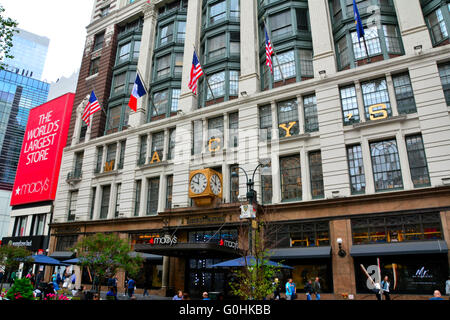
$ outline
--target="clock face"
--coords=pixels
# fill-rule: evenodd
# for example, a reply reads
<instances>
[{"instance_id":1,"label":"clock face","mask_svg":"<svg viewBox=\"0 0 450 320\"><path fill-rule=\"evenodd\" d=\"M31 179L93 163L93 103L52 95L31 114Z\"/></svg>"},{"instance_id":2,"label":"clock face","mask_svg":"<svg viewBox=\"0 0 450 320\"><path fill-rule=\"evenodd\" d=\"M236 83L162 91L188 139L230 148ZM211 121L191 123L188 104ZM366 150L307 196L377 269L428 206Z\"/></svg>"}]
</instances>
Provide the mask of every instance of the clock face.
<instances>
[{"instance_id":1,"label":"clock face","mask_svg":"<svg viewBox=\"0 0 450 320\"><path fill-rule=\"evenodd\" d=\"M192 178L190 182L190 188L193 193L198 194L202 193L206 189L207 185L207 180L206 176L202 173L196 173Z\"/></svg>"},{"instance_id":2,"label":"clock face","mask_svg":"<svg viewBox=\"0 0 450 320\"><path fill-rule=\"evenodd\" d=\"M219 176L216 174L215 174L211 176L210 180L210 184L211 190L215 195L219 195L221 192L221 182Z\"/></svg>"}]
</instances>

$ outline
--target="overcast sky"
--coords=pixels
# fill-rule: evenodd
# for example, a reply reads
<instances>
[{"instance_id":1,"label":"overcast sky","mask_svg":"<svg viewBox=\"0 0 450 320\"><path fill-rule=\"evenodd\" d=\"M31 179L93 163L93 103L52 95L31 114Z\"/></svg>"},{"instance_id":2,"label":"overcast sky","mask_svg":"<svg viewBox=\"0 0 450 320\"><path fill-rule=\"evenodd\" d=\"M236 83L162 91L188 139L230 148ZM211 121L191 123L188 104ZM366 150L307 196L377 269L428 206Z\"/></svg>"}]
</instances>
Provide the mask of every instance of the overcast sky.
<instances>
[{"instance_id":1,"label":"overcast sky","mask_svg":"<svg viewBox=\"0 0 450 320\"><path fill-rule=\"evenodd\" d=\"M43 80L50 82L55 81L62 76L69 76L80 67L82 55L84 47L86 34L86 26L89 24L94 0L0 0L0 4L5 8L4 16L15 19L19 23L18 27L25 30L50 39L46 62L43 73Z\"/></svg>"}]
</instances>

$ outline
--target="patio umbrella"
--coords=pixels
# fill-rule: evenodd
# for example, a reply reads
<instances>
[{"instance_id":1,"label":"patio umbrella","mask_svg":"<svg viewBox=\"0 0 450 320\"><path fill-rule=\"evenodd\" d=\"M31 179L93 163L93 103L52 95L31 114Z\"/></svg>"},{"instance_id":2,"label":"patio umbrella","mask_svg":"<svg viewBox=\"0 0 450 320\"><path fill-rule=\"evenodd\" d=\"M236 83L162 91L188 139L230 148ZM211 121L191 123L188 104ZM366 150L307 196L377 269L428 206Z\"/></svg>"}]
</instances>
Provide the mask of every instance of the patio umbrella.
<instances>
[{"instance_id":1,"label":"patio umbrella","mask_svg":"<svg viewBox=\"0 0 450 320\"><path fill-rule=\"evenodd\" d=\"M80 263L80 259L78 258L74 258L67 260L63 261L63 263L68 264L75 265L73 264L78 264Z\"/></svg>"},{"instance_id":2,"label":"patio umbrella","mask_svg":"<svg viewBox=\"0 0 450 320\"><path fill-rule=\"evenodd\" d=\"M213 265L212 267L236 267L255 266L256 264L256 258L253 256L245 256L247 257L243 257L227 261ZM286 269L293 269L295 268L286 265L280 264L276 262L270 260L266 260L265 259L264 264L276 267L280 267Z\"/></svg>"},{"instance_id":3,"label":"patio umbrella","mask_svg":"<svg viewBox=\"0 0 450 320\"><path fill-rule=\"evenodd\" d=\"M67 265L67 264L60 262L60 261L50 257L43 255L33 255L30 257L31 259L30 263L31 262L35 264L46 265L63 266Z\"/></svg>"}]
</instances>

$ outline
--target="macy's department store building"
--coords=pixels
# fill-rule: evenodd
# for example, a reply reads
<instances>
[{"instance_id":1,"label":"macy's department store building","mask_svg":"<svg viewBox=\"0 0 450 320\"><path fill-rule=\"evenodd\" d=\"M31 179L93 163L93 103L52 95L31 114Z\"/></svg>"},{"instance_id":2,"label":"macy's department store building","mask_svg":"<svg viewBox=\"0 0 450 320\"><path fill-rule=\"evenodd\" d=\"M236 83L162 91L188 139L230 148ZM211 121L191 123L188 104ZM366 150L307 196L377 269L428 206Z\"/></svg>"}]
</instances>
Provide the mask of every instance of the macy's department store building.
<instances>
[{"instance_id":1,"label":"macy's department store building","mask_svg":"<svg viewBox=\"0 0 450 320\"><path fill-rule=\"evenodd\" d=\"M341 299L351 294L356 299L374 299L361 266L369 270L379 261L382 275L389 275L393 295L398 299L418 299L431 296L435 289L443 290L449 274L450 220L450 108L449 87L450 71L448 39L436 39L436 26L450 25L446 2L413 0L371 1L382 6L380 27L370 27L370 59L357 41L349 1L237 1L189 0L148 2L141 0L128 4L116 4L106 16L101 14L102 5L95 6L87 36L69 132L69 142L64 151L50 232L49 254L64 257L81 237L99 232L113 232L130 241L135 251L145 254L146 261L137 280L138 290L151 289L154 294L171 295L179 288L198 298L202 291L229 293L228 284L232 276L228 269L212 267L218 262L238 257L249 242L246 222L240 221L239 196L246 195L248 178L252 177L260 206L258 212L267 222L265 236L271 243L272 259L294 267L280 275L282 282L292 275L300 293L306 281L317 276L321 279L324 299ZM215 93L211 95L204 76L200 79L198 96L194 96L188 87L194 42L200 61ZM137 112L131 111L127 104L137 69L151 91L139 100ZM265 65L264 33L259 30L263 20L267 21L268 31L281 62L274 61L273 76ZM96 112L88 128L82 123L81 115L93 86L104 112ZM80 270L79 282L90 283L89 272ZM269 158L271 164L260 168L251 176L256 166ZM439 24L430 24L439 11L443 18ZM361 9L364 25L371 13ZM126 275L120 274L119 285L123 284ZM214 179L211 169L219 175Z\"/></svg>"}]
</instances>

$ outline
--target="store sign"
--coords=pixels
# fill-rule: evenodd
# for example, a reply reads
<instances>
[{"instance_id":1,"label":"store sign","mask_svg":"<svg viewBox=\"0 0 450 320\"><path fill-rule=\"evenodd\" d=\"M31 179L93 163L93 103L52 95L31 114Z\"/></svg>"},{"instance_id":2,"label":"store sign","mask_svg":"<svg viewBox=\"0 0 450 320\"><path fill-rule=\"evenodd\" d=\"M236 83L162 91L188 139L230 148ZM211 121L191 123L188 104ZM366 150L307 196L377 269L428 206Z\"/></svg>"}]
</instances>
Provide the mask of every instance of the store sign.
<instances>
[{"instance_id":1,"label":"store sign","mask_svg":"<svg viewBox=\"0 0 450 320\"><path fill-rule=\"evenodd\" d=\"M36 251L43 248L46 237L47 236L32 236L28 237L6 237L2 239L2 244L5 245L13 246L18 247L24 247L29 250L34 251Z\"/></svg>"},{"instance_id":2,"label":"store sign","mask_svg":"<svg viewBox=\"0 0 450 320\"><path fill-rule=\"evenodd\" d=\"M415 274L412 278L415 279L429 279L433 278L433 276L430 272L429 270L425 269L425 267L421 267L423 268L418 269Z\"/></svg>"},{"instance_id":3,"label":"store sign","mask_svg":"<svg viewBox=\"0 0 450 320\"><path fill-rule=\"evenodd\" d=\"M376 104L378 105L373 105L369 107L370 120L380 120L388 118L388 115L387 108L386 104Z\"/></svg>"},{"instance_id":4,"label":"store sign","mask_svg":"<svg viewBox=\"0 0 450 320\"><path fill-rule=\"evenodd\" d=\"M149 240L149 243L153 245L167 245L171 246L177 244L178 239L177 238L176 236L172 236L166 235L163 237L154 237Z\"/></svg>"},{"instance_id":5,"label":"store sign","mask_svg":"<svg viewBox=\"0 0 450 320\"><path fill-rule=\"evenodd\" d=\"M10 205L13 206L44 201L54 200L56 193L63 149L66 145L67 137L74 98L74 93L69 93L30 110L28 121L24 136Z\"/></svg>"},{"instance_id":6,"label":"store sign","mask_svg":"<svg viewBox=\"0 0 450 320\"><path fill-rule=\"evenodd\" d=\"M230 248L234 249L238 249L238 242L231 241L222 239L219 242L219 246L227 247Z\"/></svg>"},{"instance_id":7,"label":"store sign","mask_svg":"<svg viewBox=\"0 0 450 320\"><path fill-rule=\"evenodd\" d=\"M288 123L290 124L286 124L284 123L279 125L279 127L285 130L285 134L286 133L284 137L289 137L291 136L291 132L290 132L292 128L297 122L295 121L291 122Z\"/></svg>"}]
</instances>

